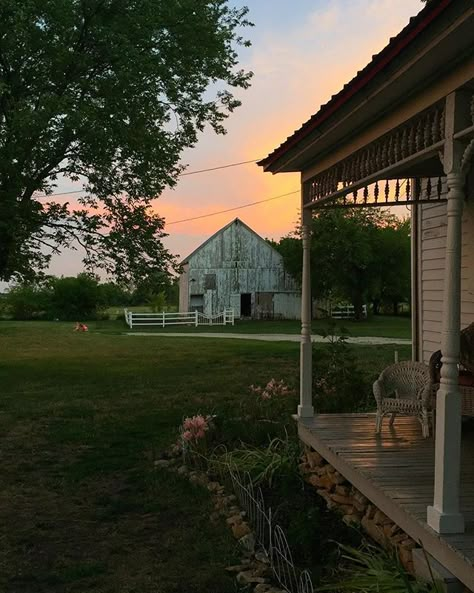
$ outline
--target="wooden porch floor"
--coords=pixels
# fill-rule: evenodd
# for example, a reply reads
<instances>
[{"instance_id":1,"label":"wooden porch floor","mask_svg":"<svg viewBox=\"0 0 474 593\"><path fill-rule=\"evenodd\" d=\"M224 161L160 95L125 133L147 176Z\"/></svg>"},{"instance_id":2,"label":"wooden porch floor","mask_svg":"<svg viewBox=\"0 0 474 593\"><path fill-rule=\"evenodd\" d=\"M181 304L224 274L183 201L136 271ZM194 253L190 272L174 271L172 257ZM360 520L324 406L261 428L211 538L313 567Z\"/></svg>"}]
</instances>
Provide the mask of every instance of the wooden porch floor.
<instances>
[{"instance_id":1,"label":"wooden porch floor","mask_svg":"<svg viewBox=\"0 0 474 593\"><path fill-rule=\"evenodd\" d=\"M325 414L316 416L312 419L298 419L298 429L301 440L315 449L350 482L415 540L421 542L426 550L468 587L474 590L474 426L463 427L462 452L461 505L466 523L465 534L440 536L426 525L426 509L433 501L434 465L434 438L422 439L420 423L414 418L397 418L391 430L388 425L388 419L384 419L382 435L375 435L375 416L371 414Z\"/></svg>"}]
</instances>

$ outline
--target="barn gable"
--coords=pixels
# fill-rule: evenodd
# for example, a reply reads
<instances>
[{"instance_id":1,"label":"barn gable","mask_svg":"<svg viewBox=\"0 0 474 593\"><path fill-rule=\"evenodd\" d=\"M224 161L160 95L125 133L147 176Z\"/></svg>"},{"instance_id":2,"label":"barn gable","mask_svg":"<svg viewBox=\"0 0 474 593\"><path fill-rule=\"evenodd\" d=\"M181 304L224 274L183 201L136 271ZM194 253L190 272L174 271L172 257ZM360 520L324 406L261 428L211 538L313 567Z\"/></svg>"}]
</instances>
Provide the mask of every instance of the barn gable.
<instances>
[{"instance_id":1,"label":"barn gable","mask_svg":"<svg viewBox=\"0 0 474 593\"><path fill-rule=\"evenodd\" d=\"M238 267L255 268L283 266L283 258L273 247L239 218L235 219L219 230L184 259L182 263L189 263L193 268L208 267L234 267L237 263Z\"/></svg>"},{"instance_id":2,"label":"barn gable","mask_svg":"<svg viewBox=\"0 0 474 593\"><path fill-rule=\"evenodd\" d=\"M236 316L264 318L298 318L300 309L300 296L298 288L294 280L285 270L282 256L266 241L241 220L237 218L213 235L182 261L183 273L180 279L180 311L197 309L207 314L217 314L227 307L232 307Z\"/></svg>"}]
</instances>

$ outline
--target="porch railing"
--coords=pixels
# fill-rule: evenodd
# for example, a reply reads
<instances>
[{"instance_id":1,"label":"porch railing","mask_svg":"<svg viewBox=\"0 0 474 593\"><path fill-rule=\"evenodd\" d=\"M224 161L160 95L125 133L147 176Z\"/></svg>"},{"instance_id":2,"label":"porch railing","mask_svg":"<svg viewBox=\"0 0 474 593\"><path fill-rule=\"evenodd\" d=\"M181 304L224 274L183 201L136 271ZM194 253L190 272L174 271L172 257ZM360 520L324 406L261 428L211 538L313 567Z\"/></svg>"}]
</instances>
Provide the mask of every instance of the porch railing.
<instances>
[{"instance_id":1,"label":"porch railing","mask_svg":"<svg viewBox=\"0 0 474 593\"><path fill-rule=\"evenodd\" d=\"M136 326L155 326L164 327L172 325L191 325L196 327L200 325L234 325L234 310L231 308L226 308L223 312L209 316L197 311L183 312L162 312L158 313L154 312L135 312L124 309L124 317L126 322L130 329Z\"/></svg>"}]
</instances>

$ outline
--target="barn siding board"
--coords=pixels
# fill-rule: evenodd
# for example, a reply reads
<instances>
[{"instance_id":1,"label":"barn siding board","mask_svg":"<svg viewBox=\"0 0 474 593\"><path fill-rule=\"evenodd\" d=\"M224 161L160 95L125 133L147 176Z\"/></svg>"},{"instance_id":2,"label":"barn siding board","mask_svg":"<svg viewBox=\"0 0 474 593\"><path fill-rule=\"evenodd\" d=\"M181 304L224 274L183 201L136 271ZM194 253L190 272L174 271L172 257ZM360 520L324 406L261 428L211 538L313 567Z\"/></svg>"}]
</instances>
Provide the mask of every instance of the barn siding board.
<instances>
[{"instance_id":1,"label":"barn siding board","mask_svg":"<svg viewBox=\"0 0 474 593\"><path fill-rule=\"evenodd\" d=\"M184 260L189 267L187 287L188 293L185 293L186 283L180 279L180 310L184 310L189 304L189 295L205 293L205 309L207 313L217 314L227 307L232 307L237 317L240 316L240 294L251 294L252 317L275 317L296 319L300 317L300 291L294 279L285 271L282 256L268 243L240 220L236 219L231 223L223 228L205 242ZM215 290L205 290L205 279L211 274L215 274ZM258 294L271 294L271 304L268 296L264 298L265 304L259 302ZM275 301L275 297L280 294L291 295L282 297Z\"/></svg>"},{"instance_id":2,"label":"barn siding board","mask_svg":"<svg viewBox=\"0 0 474 593\"><path fill-rule=\"evenodd\" d=\"M421 343L422 359L427 363L432 352L439 349L441 345L441 339L443 308L443 295L445 276L445 259L447 220L446 203L436 205L424 204L421 208L421 231L419 255L420 261L421 315ZM465 327L474 321L474 196L471 188L471 194L465 204L462 227L461 299L461 327ZM474 183L469 183L468 187L473 188Z\"/></svg>"}]
</instances>

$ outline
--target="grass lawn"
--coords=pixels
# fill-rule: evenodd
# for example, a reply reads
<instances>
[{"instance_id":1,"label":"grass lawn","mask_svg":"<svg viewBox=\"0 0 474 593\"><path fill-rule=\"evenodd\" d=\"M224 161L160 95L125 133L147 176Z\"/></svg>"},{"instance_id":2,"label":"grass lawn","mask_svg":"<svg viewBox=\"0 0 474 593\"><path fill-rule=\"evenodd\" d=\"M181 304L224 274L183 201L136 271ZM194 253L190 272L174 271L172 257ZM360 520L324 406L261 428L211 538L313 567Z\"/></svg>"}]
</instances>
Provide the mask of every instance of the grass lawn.
<instances>
[{"instance_id":1,"label":"grass lawn","mask_svg":"<svg viewBox=\"0 0 474 593\"><path fill-rule=\"evenodd\" d=\"M299 334L302 326L298 320L277 320L273 321L237 320L234 326L188 326L170 326L163 328L156 326L149 327L143 326L135 326L134 331L173 332L205 332L248 333ZM347 320L336 320L336 326L339 331L342 326L353 337L363 336L411 339L411 321L410 317L380 316L373 316L366 320L359 321ZM328 320L312 320L312 332L320 335L327 332L329 327ZM118 320L115 327L126 327L124 322Z\"/></svg>"},{"instance_id":2,"label":"grass lawn","mask_svg":"<svg viewBox=\"0 0 474 593\"><path fill-rule=\"evenodd\" d=\"M224 571L225 564L235 561L236 546L226 526L209 522L210 502L207 492L166 471L155 471L153 462L159 452L176 439L176 429L183 417L200 411L222 413L238 409L240 397L250 383L265 384L272 375L297 387L299 347L297 343L171 338L164 342L148 338L109 334L106 324L91 324L89 334L74 334L71 323L25 322L0 322L0 444L2 472L0 483L0 591L7 593L205 593L235 592L235 583ZM356 347L357 355L374 374L393 360L393 347ZM402 358L409 358L409 347L397 347Z\"/></svg>"}]
</instances>

